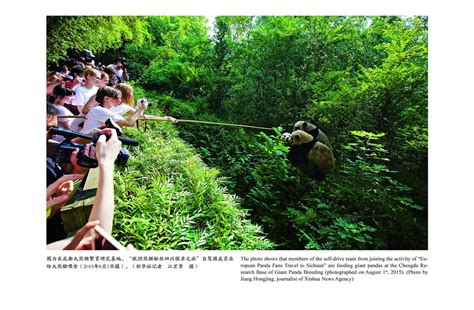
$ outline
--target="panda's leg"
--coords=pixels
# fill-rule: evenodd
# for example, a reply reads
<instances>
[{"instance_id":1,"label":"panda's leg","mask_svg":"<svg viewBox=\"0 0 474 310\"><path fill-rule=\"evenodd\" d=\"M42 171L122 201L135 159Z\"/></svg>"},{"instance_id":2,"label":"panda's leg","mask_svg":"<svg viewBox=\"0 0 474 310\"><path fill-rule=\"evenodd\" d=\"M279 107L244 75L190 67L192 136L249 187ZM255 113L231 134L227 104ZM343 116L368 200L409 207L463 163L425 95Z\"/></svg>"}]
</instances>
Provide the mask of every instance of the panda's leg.
<instances>
[{"instance_id":1,"label":"panda's leg","mask_svg":"<svg viewBox=\"0 0 474 310\"><path fill-rule=\"evenodd\" d=\"M325 177L325 175L321 169L319 167L315 166L314 167L312 172L312 176L318 181L323 181Z\"/></svg>"}]
</instances>

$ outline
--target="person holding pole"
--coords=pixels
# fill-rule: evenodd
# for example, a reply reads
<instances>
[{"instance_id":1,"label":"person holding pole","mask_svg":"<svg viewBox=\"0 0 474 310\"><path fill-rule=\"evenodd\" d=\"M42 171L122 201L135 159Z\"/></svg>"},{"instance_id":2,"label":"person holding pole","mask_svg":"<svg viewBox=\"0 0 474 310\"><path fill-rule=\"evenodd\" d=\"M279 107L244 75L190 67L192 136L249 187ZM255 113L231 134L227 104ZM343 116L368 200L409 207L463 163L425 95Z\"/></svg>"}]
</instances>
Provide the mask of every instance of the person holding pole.
<instances>
[{"instance_id":1,"label":"person holding pole","mask_svg":"<svg viewBox=\"0 0 474 310\"><path fill-rule=\"evenodd\" d=\"M115 113L122 115L132 115L137 111L134 107L134 103L135 101L133 92L133 88L129 84L123 83L119 83L115 88L119 90L122 94L121 103L116 106L111 107L110 110ZM168 116L163 117L154 115L142 114L139 119L156 120L161 121L176 122L175 118ZM89 100L83 108L83 114L87 114L94 107L98 105L96 100L96 96L94 94Z\"/></svg>"}]
</instances>

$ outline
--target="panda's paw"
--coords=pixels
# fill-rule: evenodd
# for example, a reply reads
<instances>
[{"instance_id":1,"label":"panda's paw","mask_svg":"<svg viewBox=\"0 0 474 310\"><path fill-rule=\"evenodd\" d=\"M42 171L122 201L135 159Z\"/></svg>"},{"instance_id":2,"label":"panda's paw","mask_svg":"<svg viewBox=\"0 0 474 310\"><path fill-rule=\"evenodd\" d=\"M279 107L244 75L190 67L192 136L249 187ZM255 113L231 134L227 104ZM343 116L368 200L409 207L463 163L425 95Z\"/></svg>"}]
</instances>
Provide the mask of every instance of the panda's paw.
<instances>
[{"instance_id":1,"label":"panda's paw","mask_svg":"<svg viewBox=\"0 0 474 310\"><path fill-rule=\"evenodd\" d=\"M285 142L291 142L291 134L287 132L286 132L281 135L281 139Z\"/></svg>"}]
</instances>

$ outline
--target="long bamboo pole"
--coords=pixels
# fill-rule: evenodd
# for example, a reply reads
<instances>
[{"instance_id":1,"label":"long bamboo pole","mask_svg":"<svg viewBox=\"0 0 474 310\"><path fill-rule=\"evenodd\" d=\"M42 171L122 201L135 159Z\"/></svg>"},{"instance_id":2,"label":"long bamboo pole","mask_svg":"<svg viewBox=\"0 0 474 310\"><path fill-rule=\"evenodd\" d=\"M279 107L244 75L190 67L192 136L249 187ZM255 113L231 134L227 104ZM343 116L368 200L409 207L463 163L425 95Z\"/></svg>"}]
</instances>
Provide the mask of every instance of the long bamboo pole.
<instances>
[{"instance_id":1,"label":"long bamboo pole","mask_svg":"<svg viewBox=\"0 0 474 310\"><path fill-rule=\"evenodd\" d=\"M273 131L273 128L263 127L254 126L239 124L222 123L206 121L193 120L181 119L177 119L176 122L179 123L194 123L211 125L226 126L236 127L249 128L256 129ZM74 115L72 116L56 116L59 118L79 118L83 119L86 117L81 115L78 116ZM159 121L167 121L165 120L159 119L139 118L139 120L154 121L152 120Z\"/></svg>"},{"instance_id":2,"label":"long bamboo pole","mask_svg":"<svg viewBox=\"0 0 474 310\"><path fill-rule=\"evenodd\" d=\"M263 127L254 126L239 124L222 123L205 121L189 120L182 119L178 119L177 122L197 123L204 124L213 125L226 126L239 127L256 129L267 130L273 131L273 128Z\"/></svg>"}]
</instances>

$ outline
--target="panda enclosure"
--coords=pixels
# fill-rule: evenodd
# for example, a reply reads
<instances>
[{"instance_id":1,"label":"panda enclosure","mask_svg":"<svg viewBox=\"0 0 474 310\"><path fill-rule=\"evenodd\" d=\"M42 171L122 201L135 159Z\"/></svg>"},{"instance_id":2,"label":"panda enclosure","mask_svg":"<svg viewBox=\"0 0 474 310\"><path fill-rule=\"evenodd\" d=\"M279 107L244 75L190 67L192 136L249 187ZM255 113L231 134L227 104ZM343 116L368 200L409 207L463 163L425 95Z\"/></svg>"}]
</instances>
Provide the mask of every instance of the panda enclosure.
<instances>
[{"instance_id":1,"label":"panda enclosure","mask_svg":"<svg viewBox=\"0 0 474 310\"><path fill-rule=\"evenodd\" d=\"M133 154L126 168L117 172L115 178L116 207L114 234L122 243L131 243L139 249L427 249L428 180L427 175L428 147L428 51L428 19L424 17L265 17L237 16L216 18L210 31L205 17L47 17L47 66L59 65L67 59L66 48L89 48L103 64L119 56L126 56L136 99L144 95L155 104L149 114L170 115L176 118L233 123L276 128L274 133L204 125L151 123L124 130L126 135L141 141L140 146L129 151ZM290 131L297 120L306 120L317 124L328 136L334 149L336 169L322 181L318 182L290 164L286 157L288 149L278 138L283 131Z\"/></svg>"}]
</instances>

